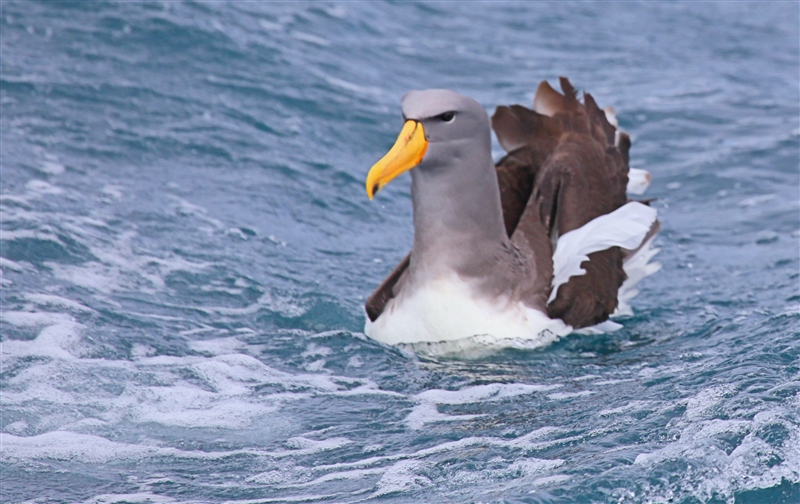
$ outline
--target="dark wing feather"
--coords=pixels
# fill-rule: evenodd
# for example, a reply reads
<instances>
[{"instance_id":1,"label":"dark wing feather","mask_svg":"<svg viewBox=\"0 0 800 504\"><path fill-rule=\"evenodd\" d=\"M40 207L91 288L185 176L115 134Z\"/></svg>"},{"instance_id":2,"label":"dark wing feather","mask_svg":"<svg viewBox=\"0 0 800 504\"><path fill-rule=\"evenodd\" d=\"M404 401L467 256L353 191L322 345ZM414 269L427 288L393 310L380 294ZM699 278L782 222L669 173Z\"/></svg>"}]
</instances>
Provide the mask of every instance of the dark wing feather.
<instances>
[{"instance_id":1,"label":"dark wing feather","mask_svg":"<svg viewBox=\"0 0 800 504\"><path fill-rule=\"evenodd\" d=\"M584 105L587 113L594 128L593 134L594 138L606 145L613 145L615 141L616 128L608 122L605 112L599 108L592 96L588 93L584 93Z\"/></svg>"},{"instance_id":2,"label":"dark wing feather","mask_svg":"<svg viewBox=\"0 0 800 504\"><path fill-rule=\"evenodd\" d=\"M506 229L515 248L525 256L529 274L532 282L522 284L525 290L519 293L521 297L529 306L545 310L553 275L552 248L547 227L543 223L540 206L531 196L542 169L556 148L563 131L561 123L543 114L516 105L509 107L499 107L492 118L492 125L501 145L519 145L519 138L526 138L526 142L500 160L496 166ZM563 97L547 86L538 89L545 89L549 98L553 97L550 90L560 99L546 105L551 109L563 106Z\"/></svg>"},{"instance_id":3,"label":"dark wing feather","mask_svg":"<svg viewBox=\"0 0 800 504\"><path fill-rule=\"evenodd\" d=\"M548 237L548 232L541 219L539 206L534 198L530 198L511 236L511 241L516 250L526 257L527 273L532 282L526 283L521 283L523 290L519 293L521 298L528 306L546 311L553 275L553 248Z\"/></svg>"},{"instance_id":4,"label":"dark wing feather","mask_svg":"<svg viewBox=\"0 0 800 504\"><path fill-rule=\"evenodd\" d=\"M400 279L406 271L410 263L410 252L401 261L373 293L368 298L365 304L365 308L369 319L373 322L380 316L389 300L394 297L396 291L394 289Z\"/></svg>"},{"instance_id":5,"label":"dark wing feather","mask_svg":"<svg viewBox=\"0 0 800 504\"><path fill-rule=\"evenodd\" d=\"M547 116L552 117L557 113L564 110L564 97L550 86L547 81L542 81L539 85L534 96L533 106L535 111L540 114Z\"/></svg>"},{"instance_id":6,"label":"dark wing feather","mask_svg":"<svg viewBox=\"0 0 800 504\"><path fill-rule=\"evenodd\" d=\"M542 167L532 195L539 202L541 215L554 243L558 236L578 228L595 218L613 211L625 204L628 168L627 145L624 154L614 143L617 137L616 131L590 96L582 106L575 98L576 92L567 79L562 78L561 82L565 95L566 111L557 113L554 118L562 123L564 130L557 147ZM582 264L587 274L572 278L559 289L557 298L546 308L550 318L559 318L576 328L589 326L605 321L616 308L618 289L626 278L622 265L622 252L615 247L589 255L589 261Z\"/></svg>"},{"instance_id":7,"label":"dark wing feather","mask_svg":"<svg viewBox=\"0 0 800 504\"><path fill-rule=\"evenodd\" d=\"M496 164L504 221L508 235L512 236L528 204L540 168L557 145L561 130L560 124L546 116L518 105L513 105L509 107L499 106L492 118L492 126L501 145L515 148L507 150L508 154Z\"/></svg>"}]
</instances>

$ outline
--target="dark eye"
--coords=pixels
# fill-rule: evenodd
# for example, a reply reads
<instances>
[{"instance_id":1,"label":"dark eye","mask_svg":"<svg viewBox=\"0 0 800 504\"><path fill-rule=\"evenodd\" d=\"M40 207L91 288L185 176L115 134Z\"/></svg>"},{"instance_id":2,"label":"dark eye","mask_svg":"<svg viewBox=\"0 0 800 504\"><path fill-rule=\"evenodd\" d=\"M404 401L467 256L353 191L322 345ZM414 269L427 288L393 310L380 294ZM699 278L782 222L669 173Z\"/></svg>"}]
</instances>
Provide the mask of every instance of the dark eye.
<instances>
[{"instance_id":1,"label":"dark eye","mask_svg":"<svg viewBox=\"0 0 800 504\"><path fill-rule=\"evenodd\" d=\"M450 111L439 115L438 118L444 122L452 122L455 116L455 112Z\"/></svg>"}]
</instances>

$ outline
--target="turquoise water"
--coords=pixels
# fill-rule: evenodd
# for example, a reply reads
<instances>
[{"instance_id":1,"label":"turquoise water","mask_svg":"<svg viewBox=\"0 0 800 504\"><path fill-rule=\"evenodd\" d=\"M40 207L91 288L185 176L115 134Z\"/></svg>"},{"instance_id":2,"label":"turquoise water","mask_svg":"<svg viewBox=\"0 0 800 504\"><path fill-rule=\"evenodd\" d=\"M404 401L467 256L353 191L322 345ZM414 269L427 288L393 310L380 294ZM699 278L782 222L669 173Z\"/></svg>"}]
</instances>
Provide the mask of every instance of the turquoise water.
<instances>
[{"instance_id":1,"label":"turquoise water","mask_svg":"<svg viewBox=\"0 0 800 504\"><path fill-rule=\"evenodd\" d=\"M462 3L66 2L2 2L0 104L2 307L0 494L3 502L435 502L800 503L800 84L800 14L797 3ZM503 352L477 360L430 360L364 338L362 301L410 247L412 234L407 174L368 202L362 185L368 168L391 146L401 126L399 99L410 88L447 87L474 97L491 111L497 104L530 103L537 82L561 75L616 109L622 126L633 135L632 166L649 170L663 228L657 242L662 271L644 281L622 330L607 335L571 335L541 350Z\"/></svg>"}]
</instances>

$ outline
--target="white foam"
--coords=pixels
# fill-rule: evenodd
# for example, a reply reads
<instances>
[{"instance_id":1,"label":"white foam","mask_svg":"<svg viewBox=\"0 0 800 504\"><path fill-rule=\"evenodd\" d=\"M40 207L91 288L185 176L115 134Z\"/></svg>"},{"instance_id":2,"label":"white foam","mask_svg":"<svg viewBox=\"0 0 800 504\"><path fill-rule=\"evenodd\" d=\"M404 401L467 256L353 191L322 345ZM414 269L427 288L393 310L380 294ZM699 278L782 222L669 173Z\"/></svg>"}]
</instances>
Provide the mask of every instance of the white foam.
<instances>
[{"instance_id":1,"label":"white foam","mask_svg":"<svg viewBox=\"0 0 800 504\"><path fill-rule=\"evenodd\" d=\"M54 312L32 312L7 310L0 313L0 319L8 323L18 327L35 327L47 325L54 325L74 322L74 320L69 314Z\"/></svg>"},{"instance_id":2,"label":"white foam","mask_svg":"<svg viewBox=\"0 0 800 504\"><path fill-rule=\"evenodd\" d=\"M332 85L339 88L362 95L369 96L372 98L381 94L381 90L375 87L359 85L345 80L326 75L324 75L325 80Z\"/></svg>"},{"instance_id":3,"label":"white foam","mask_svg":"<svg viewBox=\"0 0 800 504\"><path fill-rule=\"evenodd\" d=\"M24 298L40 306L51 306L63 308L79 312L90 313L94 313L94 310L80 303L60 296L47 294L25 293Z\"/></svg>"},{"instance_id":4,"label":"white foam","mask_svg":"<svg viewBox=\"0 0 800 504\"><path fill-rule=\"evenodd\" d=\"M236 429L244 428L263 415L276 411L286 403L308 398L310 394L337 390L339 386L326 375L293 375L270 368L252 356L241 354L227 354L208 358L172 358L156 357L140 359L141 365L175 367L179 369L188 367L197 378L201 380L203 387L172 378L170 386L132 388L128 396L132 401L129 412L138 423L155 422L164 425L188 427L210 427ZM283 392L257 397L254 392L256 387L265 384L279 384L285 388L306 389L311 386L311 392Z\"/></svg>"},{"instance_id":5,"label":"white foam","mask_svg":"<svg viewBox=\"0 0 800 504\"><path fill-rule=\"evenodd\" d=\"M283 469L281 470L273 470L267 471L251 476L245 480L249 483L253 483L269 485L275 485L289 483L292 481L292 477L287 470Z\"/></svg>"},{"instance_id":6,"label":"white foam","mask_svg":"<svg viewBox=\"0 0 800 504\"><path fill-rule=\"evenodd\" d=\"M315 343L311 343L307 346L305 351L301 353L301 357L307 358L311 357L320 356L328 356L332 354L333 350L328 347L318 345Z\"/></svg>"},{"instance_id":7,"label":"white foam","mask_svg":"<svg viewBox=\"0 0 800 504\"><path fill-rule=\"evenodd\" d=\"M192 203L182 198L172 195L168 196L176 203L175 206L176 213L183 216L189 216L194 217L209 224L211 224L212 228L199 228L209 234L225 229L223 222L215 218L208 216L208 213L206 209L198 205Z\"/></svg>"},{"instance_id":8,"label":"white foam","mask_svg":"<svg viewBox=\"0 0 800 504\"><path fill-rule=\"evenodd\" d=\"M330 42L326 39L322 37L308 33L299 31L292 31L291 34L292 37L298 40L306 42L322 47L326 47L330 45Z\"/></svg>"},{"instance_id":9,"label":"white foam","mask_svg":"<svg viewBox=\"0 0 800 504\"><path fill-rule=\"evenodd\" d=\"M268 504L272 503L281 504L292 503L296 502L300 503L304 503L320 501L329 501L338 497L341 494L328 492L323 494L311 495L284 496L276 498L264 498L240 500L230 501L232 500L225 501L225 504Z\"/></svg>"},{"instance_id":10,"label":"white foam","mask_svg":"<svg viewBox=\"0 0 800 504\"><path fill-rule=\"evenodd\" d=\"M455 415L448 415L440 413L436 405L430 403L424 402L415 406L406 418L406 422L409 428L413 430L421 429L427 424L431 423L455 421L463 421L484 416L484 415L469 414Z\"/></svg>"},{"instance_id":11,"label":"white foam","mask_svg":"<svg viewBox=\"0 0 800 504\"><path fill-rule=\"evenodd\" d=\"M155 504L162 503L176 503L177 501L170 497L149 492L135 492L137 493L117 494L102 494L91 498L83 502L83 504L109 504L146 503L151 503Z\"/></svg>"},{"instance_id":12,"label":"white foam","mask_svg":"<svg viewBox=\"0 0 800 504\"><path fill-rule=\"evenodd\" d=\"M51 241L56 243L62 247L67 247L55 234L52 230L45 226L42 226L37 230L20 229L14 230L2 230L2 238L5 240L34 239L44 241Z\"/></svg>"},{"instance_id":13,"label":"white foam","mask_svg":"<svg viewBox=\"0 0 800 504\"><path fill-rule=\"evenodd\" d=\"M315 466L315 470L324 471L336 471L370 467L400 460L417 459L422 459L436 455L447 454L474 447L495 447L510 450L529 450L546 449L554 445L574 442L583 439L579 436L574 436L544 441L539 440L565 432L565 430L557 427L546 426L519 437L510 439L487 437L467 437L454 441L450 441L414 452L382 456L371 457L357 461ZM564 460L556 459L548 459L552 462L562 464Z\"/></svg>"},{"instance_id":14,"label":"white foam","mask_svg":"<svg viewBox=\"0 0 800 504\"><path fill-rule=\"evenodd\" d=\"M777 199L777 194L764 194L766 195L753 196L745 199L739 202L739 206L746 207L753 207Z\"/></svg>"},{"instance_id":15,"label":"white foam","mask_svg":"<svg viewBox=\"0 0 800 504\"><path fill-rule=\"evenodd\" d=\"M293 485L291 485L296 487L311 486L331 482L329 481L350 480L355 480L364 479L372 476L383 475L387 471L383 468L375 468L373 469L358 469L346 471L330 473L319 477L305 483ZM268 479L273 475L268 475L257 482L262 482Z\"/></svg>"},{"instance_id":16,"label":"white foam","mask_svg":"<svg viewBox=\"0 0 800 504\"><path fill-rule=\"evenodd\" d=\"M516 477L524 477L554 469L563 465L564 461L559 459L553 460L533 458L524 458L513 462L505 469L501 472L508 475L512 475Z\"/></svg>"},{"instance_id":17,"label":"white foam","mask_svg":"<svg viewBox=\"0 0 800 504\"><path fill-rule=\"evenodd\" d=\"M734 391L734 386L726 384L703 389L694 396L686 400L686 410L684 414L688 419L695 420L705 418L711 411L716 406L721 403L725 397L731 395Z\"/></svg>"},{"instance_id":18,"label":"white foam","mask_svg":"<svg viewBox=\"0 0 800 504\"><path fill-rule=\"evenodd\" d=\"M635 379L629 378L627 379L617 379L601 380L593 383L594 386L612 385L621 383L632 382L636 381Z\"/></svg>"},{"instance_id":19,"label":"white foam","mask_svg":"<svg viewBox=\"0 0 800 504\"><path fill-rule=\"evenodd\" d=\"M27 208L31 207L30 206L30 202L32 198L29 196L16 195L6 194L2 194L0 197L0 203L10 204ZM3 220L7 220L7 215L4 215L5 219ZM8 209L6 209L6 213L8 213Z\"/></svg>"},{"instance_id":20,"label":"white foam","mask_svg":"<svg viewBox=\"0 0 800 504\"><path fill-rule=\"evenodd\" d=\"M51 361L26 367L8 380L3 396L4 407L37 404L37 429L65 427L83 430L88 424L76 422L73 412L67 422L62 412L102 409L96 420L113 424L123 420L139 424L154 423L171 427L244 429L287 404L321 394L357 396L374 394L402 396L395 392L381 390L370 380L331 376L327 374L291 374L271 368L252 356L240 353L241 343L233 338L194 343L193 347L214 356L152 356L151 349L144 347L133 350L135 361L122 361L84 358L86 343L81 337L83 327L66 314L59 313L6 311L2 314L4 321L22 327L44 327L34 341L7 340L2 343L2 356L5 362L34 355L51 357ZM96 381L125 382L125 390L113 394L91 385ZM279 392L264 395L256 390L265 385L279 386Z\"/></svg>"},{"instance_id":21,"label":"white foam","mask_svg":"<svg viewBox=\"0 0 800 504\"><path fill-rule=\"evenodd\" d=\"M18 262L12 261L4 257L0 257L0 268L5 269L11 270L17 272L21 272L25 270L24 266ZM5 233L3 233L3 237L5 238Z\"/></svg>"},{"instance_id":22,"label":"white foam","mask_svg":"<svg viewBox=\"0 0 800 504\"><path fill-rule=\"evenodd\" d=\"M514 460L509 463L502 458L498 457L492 461L493 468L485 468L479 471L469 470L457 472L448 478L451 484L461 487L465 486L474 488L481 492L486 492L490 495L495 494L497 481L503 481L502 487L504 493L508 493L514 489L527 489L533 486L540 486L553 481L563 481L563 475L551 477L538 478L541 474L546 473L563 465L564 460L549 460L528 457ZM498 465L505 465L505 467L495 468Z\"/></svg>"},{"instance_id":23,"label":"white foam","mask_svg":"<svg viewBox=\"0 0 800 504\"><path fill-rule=\"evenodd\" d=\"M387 469L376 485L377 489L370 497L373 498L395 493L406 493L418 490L432 485L433 483L430 478L420 473L429 466L428 465L414 460L401 460Z\"/></svg>"},{"instance_id":24,"label":"white foam","mask_svg":"<svg viewBox=\"0 0 800 504\"><path fill-rule=\"evenodd\" d=\"M650 410L654 409L657 403L653 401L634 400L621 407L601 410L598 414L600 416L611 416Z\"/></svg>"},{"instance_id":25,"label":"white foam","mask_svg":"<svg viewBox=\"0 0 800 504\"><path fill-rule=\"evenodd\" d=\"M33 179L26 184L26 188L29 194L35 197L47 195L58 195L64 192L62 189L42 180Z\"/></svg>"},{"instance_id":26,"label":"white foam","mask_svg":"<svg viewBox=\"0 0 800 504\"><path fill-rule=\"evenodd\" d=\"M175 271L187 271L191 272L202 271L212 263L188 261L178 256L156 257L145 254L135 248L132 242L136 236L135 232L127 231L118 235L109 243L86 239L87 245L96 260L77 265L68 265L56 263L47 263L56 277L98 293L109 294L122 291L155 292L165 288L164 278ZM87 231L79 226L74 232L75 237ZM101 220L96 225L106 225ZM80 222L84 227L87 222Z\"/></svg>"},{"instance_id":27,"label":"white foam","mask_svg":"<svg viewBox=\"0 0 800 504\"><path fill-rule=\"evenodd\" d=\"M583 397L594 394L597 392L585 390L587 391L571 392L572 393L566 392L548 394L547 398L554 400L559 400L570 399L579 397Z\"/></svg>"},{"instance_id":28,"label":"white foam","mask_svg":"<svg viewBox=\"0 0 800 504\"><path fill-rule=\"evenodd\" d=\"M433 483L424 473L431 467L430 463L418 460L432 455L450 452L475 446L494 446L515 449L523 449L533 447L530 440L554 431L544 428L509 442L493 438L483 438L473 437L442 444L434 447L416 452L412 458L403 458L388 467L376 486L376 491L370 497L378 497L394 493L407 493L416 491ZM505 479L512 475L516 478L522 478L555 469L563 465L565 460L552 459L524 458L516 460L503 469L484 471L478 475L462 472L452 477L463 481Z\"/></svg>"},{"instance_id":29,"label":"white foam","mask_svg":"<svg viewBox=\"0 0 800 504\"><path fill-rule=\"evenodd\" d=\"M440 413L437 408L438 404L458 405L496 401L553 389L559 386L551 386L520 384L504 384L497 383L491 384L474 386L454 391L433 389L423 392L412 397L418 403L404 420L410 429L420 429L429 423L440 422L469 420L484 415L448 415Z\"/></svg>"},{"instance_id":30,"label":"white foam","mask_svg":"<svg viewBox=\"0 0 800 504\"><path fill-rule=\"evenodd\" d=\"M59 162L57 160L44 160L41 162L39 170L44 173L51 175L56 175L63 174L66 170L65 166Z\"/></svg>"},{"instance_id":31,"label":"white foam","mask_svg":"<svg viewBox=\"0 0 800 504\"><path fill-rule=\"evenodd\" d=\"M64 431L56 431L28 437L20 437L4 433L0 433L4 450L4 456L11 460L40 460L45 459L89 463L107 463L113 460L122 459L136 459L159 453L159 449L155 447L117 443L101 437Z\"/></svg>"},{"instance_id":32,"label":"white foam","mask_svg":"<svg viewBox=\"0 0 800 504\"><path fill-rule=\"evenodd\" d=\"M491 384L473 386L453 391L447 390L431 389L413 396L417 400L442 404L464 404L497 400L551 390L561 385L544 385L513 383L507 384L495 383Z\"/></svg>"},{"instance_id":33,"label":"white foam","mask_svg":"<svg viewBox=\"0 0 800 504\"><path fill-rule=\"evenodd\" d=\"M28 429L28 425L25 421L19 420L21 421L17 421L7 424L4 428L4 432L5 432L17 435L22 435Z\"/></svg>"},{"instance_id":34,"label":"white foam","mask_svg":"<svg viewBox=\"0 0 800 504\"><path fill-rule=\"evenodd\" d=\"M281 372L267 366L257 359L248 355L238 353L216 356L210 359L205 359L193 365L192 369L210 386L217 392L226 395L240 395L249 391L253 385L262 383L291 382L292 376L287 373Z\"/></svg>"},{"instance_id":35,"label":"white foam","mask_svg":"<svg viewBox=\"0 0 800 504\"><path fill-rule=\"evenodd\" d=\"M285 446L290 449L265 453L272 458L282 458L292 456L303 456L320 452L334 450L352 443L350 439L342 437L338 437L319 440L310 439L305 437L294 437L289 439L285 442Z\"/></svg>"},{"instance_id":36,"label":"white foam","mask_svg":"<svg viewBox=\"0 0 800 504\"><path fill-rule=\"evenodd\" d=\"M104 186L101 190L102 193L113 198L118 200L122 198L124 193L122 187L117 185L113 185L109 184Z\"/></svg>"},{"instance_id":37,"label":"white foam","mask_svg":"<svg viewBox=\"0 0 800 504\"><path fill-rule=\"evenodd\" d=\"M196 387L174 385L169 387L153 387L139 392L144 402L142 405L132 405L131 412L135 414L134 420L138 423L146 423L153 422L167 426L195 428L209 428L240 429L249 426L254 419L277 410L274 405L254 403L243 398L225 396L201 390ZM281 397L285 402L290 397Z\"/></svg>"},{"instance_id":38,"label":"white foam","mask_svg":"<svg viewBox=\"0 0 800 504\"><path fill-rule=\"evenodd\" d=\"M102 464L117 460L139 460L150 457L160 457L167 456L179 458L207 459L214 460L242 453L261 453L250 450L239 450L212 452L198 451L185 451L174 448L116 442L97 436L66 431L54 431L34 436L24 437L0 432L0 443L2 443L4 459L15 461L38 460L55 460L84 463Z\"/></svg>"},{"instance_id":39,"label":"white foam","mask_svg":"<svg viewBox=\"0 0 800 504\"><path fill-rule=\"evenodd\" d=\"M694 500L707 501L713 498L732 502L738 492L763 488L773 488L787 481L793 485L800 482L800 434L796 420L796 405L780 406L755 414L751 419L741 418L727 419L713 418L712 408L723 400L732 390L723 385L702 391L687 401L689 406L683 416L670 421L673 430L678 430L672 441L649 452L641 453L635 458L634 465L643 467L648 472L674 467L675 461L680 461L692 468L683 475L682 486L690 488ZM766 429L773 430L777 425L781 431L788 432L788 438L779 444L766 442L759 433ZM728 453L725 446L732 439L739 439L736 446Z\"/></svg>"},{"instance_id":40,"label":"white foam","mask_svg":"<svg viewBox=\"0 0 800 504\"><path fill-rule=\"evenodd\" d=\"M304 314L307 310L289 300L267 292L260 297L255 303L241 308L219 307L208 306L186 307L202 311L208 314L213 314L237 316L252 314L264 309L278 313L284 316L293 318Z\"/></svg>"},{"instance_id":41,"label":"white foam","mask_svg":"<svg viewBox=\"0 0 800 504\"><path fill-rule=\"evenodd\" d=\"M235 337L225 337L209 340L195 340L189 342L189 347L193 350L217 356L222 355L236 353L244 349L247 345ZM181 334L186 336L215 330L217 328L209 327L187 331L182 331Z\"/></svg>"},{"instance_id":42,"label":"white foam","mask_svg":"<svg viewBox=\"0 0 800 504\"><path fill-rule=\"evenodd\" d=\"M558 474L556 475L548 476L540 478L535 479L531 484L536 487L563 483L573 478L569 475L563 474ZM529 493L533 493L536 491L532 491Z\"/></svg>"},{"instance_id":43,"label":"white foam","mask_svg":"<svg viewBox=\"0 0 800 504\"><path fill-rule=\"evenodd\" d=\"M275 23L262 19L259 20L259 24L264 30L271 31L283 31L283 25L279 23Z\"/></svg>"},{"instance_id":44,"label":"white foam","mask_svg":"<svg viewBox=\"0 0 800 504\"><path fill-rule=\"evenodd\" d=\"M106 294L121 290L122 280L121 281L122 274L119 268L96 262L88 262L81 266L71 265L64 265L56 263L48 263L55 277L73 284L79 286L98 292Z\"/></svg>"},{"instance_id":45,"label":"white foam","mask_svg":"<svg viewBox=\"0 0 800 504\"><path fill-rule=\"evenodd\" d=\"M71 316L61 313L39 312L4 311L0 316L3 321L19 327L38 327L45 326L34 340L18 340L8 339L0 343L2 347L2 354L1 358L4 362L12 358L31 356L46 356L66 360L73 360L81 354L80 347L81 340L80 334L84 326L74 321Z\"/></svg>"}]
</instances>

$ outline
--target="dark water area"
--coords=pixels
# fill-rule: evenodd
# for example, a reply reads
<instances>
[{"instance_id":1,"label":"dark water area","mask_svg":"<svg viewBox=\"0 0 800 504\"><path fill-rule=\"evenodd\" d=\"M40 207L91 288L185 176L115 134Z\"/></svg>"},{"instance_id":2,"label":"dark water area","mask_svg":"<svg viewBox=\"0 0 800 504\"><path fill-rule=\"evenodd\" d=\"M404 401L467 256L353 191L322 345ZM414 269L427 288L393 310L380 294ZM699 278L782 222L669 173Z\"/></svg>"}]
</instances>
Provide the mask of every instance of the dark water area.
<instances>
[{"instance_id":1,"label":"dark water area","mask_svg":"<svg viewBox=\"0 0 800 504\"><path fill-rule=\"evenodd\" d=\"M0 499L4 502L265 502L800 503L800 9L797 2L563 2L37 2L3 1L0 16L0 265L2 269L0 378ZM654 175L649 193L663 226L656 243L661 271L643 281L623 329L606 335L571 335L536 351L507 350L476 360L425 358L369 340L363 334L363 300L409 249L413 235L407 174L369 201L363 189L367 170L391 146L402 125L399 100L408 89L443 87L474 97L491 113L498 104L530 104L537 84L563 75L615 111L632 138L631 164Z\"/></svg>"}]
</instances>

